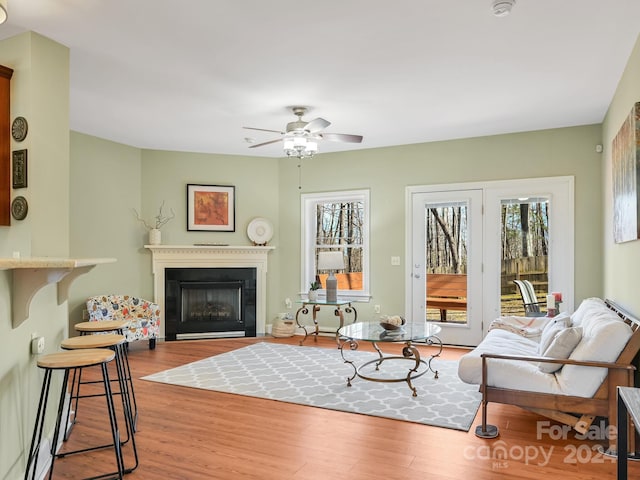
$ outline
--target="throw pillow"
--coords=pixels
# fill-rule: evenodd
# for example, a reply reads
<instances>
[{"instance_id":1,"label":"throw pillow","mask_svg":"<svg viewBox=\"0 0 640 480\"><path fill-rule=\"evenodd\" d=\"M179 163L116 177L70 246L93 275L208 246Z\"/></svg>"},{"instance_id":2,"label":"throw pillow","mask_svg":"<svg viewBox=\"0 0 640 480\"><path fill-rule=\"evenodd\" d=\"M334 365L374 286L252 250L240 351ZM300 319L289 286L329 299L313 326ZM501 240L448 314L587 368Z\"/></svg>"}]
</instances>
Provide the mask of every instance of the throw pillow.
<instances>
[{"instance_id":1,"label":"throw pillow","mask_svg":"<svg viewBox=\"0 0 640 480\"><path fill-rule=\"evenodd\" d=\"M569 328L566 328L557 333L552 342L542 355L544 357L560 359L568 359L573 351L581 341L582 337L582 327L573 327ZM557 363L540 362L538 365L539 370L545 373L553 373L561 369L564 365Z\"/></svg>"},{"instance_id":2,"label":"throw pillow","mask_svg":"<svg viewBox=\"0 0 640 480\"><path fill-rule=\"evenodd\" d=\"M559 332L570 325L571 319L568 313L563 312L550 320L545 326L541 334L538 350L538 355L543 355Z\"/></svg>"}]
</instances>

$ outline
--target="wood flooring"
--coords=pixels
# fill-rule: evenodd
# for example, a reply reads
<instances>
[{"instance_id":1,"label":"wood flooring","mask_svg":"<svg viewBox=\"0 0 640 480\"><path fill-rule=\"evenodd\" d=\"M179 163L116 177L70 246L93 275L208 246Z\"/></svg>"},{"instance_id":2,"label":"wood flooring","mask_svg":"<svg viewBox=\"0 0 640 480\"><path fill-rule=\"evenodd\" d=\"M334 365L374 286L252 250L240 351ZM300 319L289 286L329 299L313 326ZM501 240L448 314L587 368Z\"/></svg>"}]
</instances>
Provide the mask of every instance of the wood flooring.
<instances>
[{"instance_id":1,"label":"wood flooring","mask_svg":"<svg viewBox=\"0 0 640 480\"><path fill-rule=\"evenodd\" d=\"M472 432L479 421L480 411L469 433L368 416L144 381L139 377L262 341L297 344L299 336L288 339L254 338L162 342L151 352L142 341L131 348L129 356L140 414L135 438L139 460L137 469L125 477L131 479L328 480L332 479L371 480L463 479L467 480L512 479L616 479L616 460L598 453L597 447L602 441L576 439L573 430L563 435L559 424L514 407L489 405L489 421L500 428L500 438L482 441ZM82 399L76 426L65 448L98 444L107 439L108 427L104 421L103 398ZM114 470L113 451L102 450L55 460L54 478L76 479ZM315 345L335 349L338 359L339 355L333 338L320 338ZM444 358L457 359L465 351L448 347L443 353ZM629 463L629 478L640 478L640 463ZM124 448L126 466L132 466L132 449L130 441ZM400 396L407 394L406 386L398 384ZM314 346L311 337L305 345Z\"/></svg>"}]
</instances>

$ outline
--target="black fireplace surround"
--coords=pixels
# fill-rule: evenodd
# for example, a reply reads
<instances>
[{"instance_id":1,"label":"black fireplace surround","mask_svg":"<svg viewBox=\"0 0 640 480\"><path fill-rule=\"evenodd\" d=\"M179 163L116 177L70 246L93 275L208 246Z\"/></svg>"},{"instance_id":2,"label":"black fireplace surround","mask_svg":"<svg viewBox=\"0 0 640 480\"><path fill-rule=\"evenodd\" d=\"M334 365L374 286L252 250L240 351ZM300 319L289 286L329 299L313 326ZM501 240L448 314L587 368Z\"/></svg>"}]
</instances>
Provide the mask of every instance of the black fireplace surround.
<instances>
[{"instance_id":1,"label":"black fireplace surround","mask_svg":"<svg viewBox=\"0 0 640 480\"><path fill-rule=\"evenodd\" d=\"M201 338L236 337L256 337L256 268L165 268L165 340L175 340Z\"/></svg>"}]
</instances>

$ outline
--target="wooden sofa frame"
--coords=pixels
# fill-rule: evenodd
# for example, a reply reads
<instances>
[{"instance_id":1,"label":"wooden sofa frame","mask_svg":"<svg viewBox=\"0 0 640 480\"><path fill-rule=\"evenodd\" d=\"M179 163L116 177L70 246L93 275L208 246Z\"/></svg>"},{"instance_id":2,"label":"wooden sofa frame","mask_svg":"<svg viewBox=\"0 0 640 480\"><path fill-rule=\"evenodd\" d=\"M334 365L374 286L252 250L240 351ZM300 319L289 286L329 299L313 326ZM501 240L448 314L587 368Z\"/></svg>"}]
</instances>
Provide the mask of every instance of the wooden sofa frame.
<instances>
[{"instance_id":1,"label":"wooden sofa frame","mask_svg":"<svg viewBox=\"0 0 640 480\"><path fill-rule=\"evenodd\" d=\"M514 405L571 426L580 433L587 433L596 416L608 417L610 425L617 427L617 386L634 386L634 372L637 368L632 364L640 349L640 321L610 300L605 300L605 304L630 326L633 333L615 363L601 362L565 360L513 355L482 354L482 383L479 388L482 395L482 424L476 427L476 435L483 438L495 438L499 434L497 426L487 424L487 409L489 402ZM607 368L608 372L603 382L592 398L564 395L559 395L501 388L487 385L488 366L486 361L491 358L519 361L546 362L594 367ZM616 452L616 439L613 435L609 440L609 452Z\"/></svg>"}]
</instances>

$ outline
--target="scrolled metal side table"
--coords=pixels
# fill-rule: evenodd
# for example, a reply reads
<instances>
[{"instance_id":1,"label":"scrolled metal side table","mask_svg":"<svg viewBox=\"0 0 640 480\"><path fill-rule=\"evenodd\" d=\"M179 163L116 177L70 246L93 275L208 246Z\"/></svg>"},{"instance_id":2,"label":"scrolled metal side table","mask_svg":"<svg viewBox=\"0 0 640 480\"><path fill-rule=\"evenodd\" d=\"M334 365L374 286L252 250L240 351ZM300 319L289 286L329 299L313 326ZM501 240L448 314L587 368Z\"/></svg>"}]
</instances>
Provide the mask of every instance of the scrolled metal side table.
<instances>
[{"instance_id":1,"label":"scrolled metal side table","mask_svg":"<svg viewBox=\"0 0 640 480\"><path fill-rule=\"evenodd\" d=\"M334 307L334 316L339 317L339 326L336 332L336 342L339 348L340 342L338 332L344 325L344 313L353 314L353 323L357 322L357 312L351 300L344 300L328 301L321 299L312 301L308 300L301 300L302 306L296 311L295 320L298 328L301 328L304 332L304 338L298 343L302 346L309 335L315 335L316 342L319 334L319 327L317 313L324 307ZM313 325L305 325L300 322L300 315L309 315L310 309ZM313 331L311 333L306 329L313 327Z\"/></svg>"}]
</instances>

